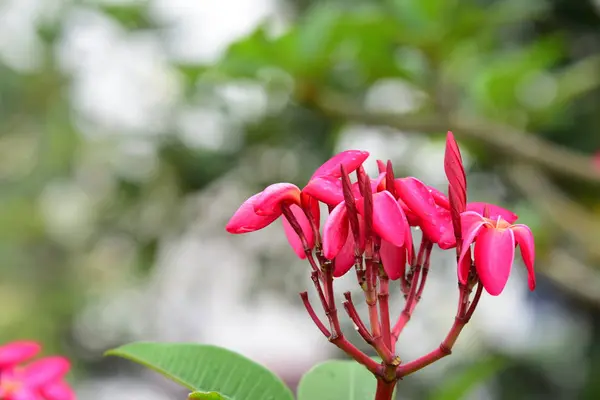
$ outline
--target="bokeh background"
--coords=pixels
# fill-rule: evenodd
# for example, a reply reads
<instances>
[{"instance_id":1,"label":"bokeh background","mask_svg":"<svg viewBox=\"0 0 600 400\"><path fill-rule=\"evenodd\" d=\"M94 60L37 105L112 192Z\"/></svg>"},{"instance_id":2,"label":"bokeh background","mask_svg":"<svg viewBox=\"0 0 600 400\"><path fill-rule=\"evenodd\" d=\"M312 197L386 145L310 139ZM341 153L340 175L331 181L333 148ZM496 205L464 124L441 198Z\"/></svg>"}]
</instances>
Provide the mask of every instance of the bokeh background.
<instances>
[{"instance_id":1,"label":"bokeh background","mask_svg":"<svg viewBox=\"0 0 600 400\"><path fill-rule=\"evenodd\" d=\"M47 353L64 353L75 361L71 380L82 400L164 400L185 397L185 391L125 361L102 357L103 350L134 340L210 342L236 350L270 367L293 386L307 369L325 359L342 356L324 339L305 314L296 292L309 289L308 267L294 257L278 224L249 236L230 236L224 230L225 222L243 200L271 182L288 181L303 186L315 168L335 152L355 147L372 152L368 171L375 172L374 158L393 160L397 175L413 175L445 191L442 160L445 131L452 129L461 144L468 169L470 199L498 203L513 209L536 233L538 289L529 294L521 263L517 264L506 291L498 298L485 297L450 357L400 382L401 399L600 399L600 177L600 90L600 4L599 0L241 0L165 0L139 1L1 0L0 9L0 339L32 338L43 342ZM452 324L457 293L452 254L435 253L426 294L398 347L404 360L410 360L436 347ZM355 286L342 278L338 293Z\"/></svg>"}]
</instances>

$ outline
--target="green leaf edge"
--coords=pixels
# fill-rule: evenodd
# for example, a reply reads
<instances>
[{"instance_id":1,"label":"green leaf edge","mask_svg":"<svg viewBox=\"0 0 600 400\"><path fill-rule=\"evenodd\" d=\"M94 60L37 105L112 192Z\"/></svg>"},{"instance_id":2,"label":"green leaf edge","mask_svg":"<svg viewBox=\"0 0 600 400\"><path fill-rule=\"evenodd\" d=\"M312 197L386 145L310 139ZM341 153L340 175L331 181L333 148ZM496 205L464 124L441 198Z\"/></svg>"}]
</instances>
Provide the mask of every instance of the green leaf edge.
<instances>
[{"instance_id":1,"label":"green leaf edge","mask_svg":"<svg viewBox=\"0 0 600 400\"><path fill-rule=\"evenodd\" d=\"M161 368L152 365L135 357L120 353L129 346L135 345L146 344L173 345L191 345L222 350L243 358L268 372L278 379L281 379L267 368L261 364L238 353L223 347L213 345L193 343L177 343L159 342L141 341L126 344L117 348L108 350L102 355L107 356L114 356L129 360L159 373L168 379L185 387L195 393L203 393L210 394L211 392L204 392L199 388L195 387L190 383L171 375L166 371ZM229 397L217 392L212 392L213 393L217 393L225 399L229 399ZM288 387L288 390L293 397L293 394ZM282 385L287 387L282 381Z\"/></svg>"},{"instance_id":2,"label":"green leaf edge","mask_svg":"<svg viewBox=\"0 0 600 400\"><path fill-rule=\"evenodd\" d=\"M203 400L218 400L222 399L225 400L229 400L230 398L218 392L213 392L215 391L210 392L194 391L188 395L188 400L198 399Z\"/></svg>"}]
</instances>

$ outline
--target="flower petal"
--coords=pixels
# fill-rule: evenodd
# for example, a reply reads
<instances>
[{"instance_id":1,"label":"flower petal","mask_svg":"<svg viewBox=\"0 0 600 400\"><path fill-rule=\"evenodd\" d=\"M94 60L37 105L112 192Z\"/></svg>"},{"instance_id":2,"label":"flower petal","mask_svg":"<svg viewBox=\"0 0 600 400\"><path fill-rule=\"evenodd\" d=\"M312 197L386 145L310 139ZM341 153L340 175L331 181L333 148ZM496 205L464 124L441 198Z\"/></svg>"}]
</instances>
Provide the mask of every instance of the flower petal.
<instances>
[{"instance_id":1,"label":"flower petal","mask_svg":"<svg viewBox=\"0 0 600 400\"><path fill-rule=\"evenodd\" d=\"M320 201L330 206L335 206L344 200L342 183L340 179L325 176L319 178L311 179L303 189L302 192L307 194Z\"/></svg>"},{"instance_id":2,"label":"flower petal","mask_svg":"<svg viewBox=\"0 0 600 400\"><path fill-rule=\"evenodd\" d=\"M467 246L465 251L461 249L462 257L458 261L457 266L458 278L460 283L465 284L467 283L472 264L472 260L471 247Z\"/></svg>"},{"instance_id":3,"label":"flower petal","mask_svg":"<svg viewBox=\"0 0 600 400\"><path fill-rule=\"evenodd\" d=\"M473 226L486 221L482 215L476 212L472 211L467 211L462 213L461 214L461 227L463 232L466 237L473 228Z\"/></svg>"},{"instance_id":4,"label":"flower petal","mask_svg":"<svg viewBox=\"0 0 600 400\"><path fill-rule=\"evenodd\" d=\"M317 230L320 226L320 208L318 200L309 195L305 193L301 193L302 208L306 210L310 210L315 223Z\"/></svg>"},{"instance_id":5,"label":"flower petal","mask_svg":"<svg viewBox=\"0 0 600 400\"><path fill-rule=\"evenodd\" d=\"M528 281L529 289L533 291L536 285L534 266L535 258L535 247L533 234L528 226L522 224L512 225L511 229L515 237L516 242L520 247L522 256L528 272Z\"/></svg>"},{"instance_id":6,"label":"flower petal","mask_svg":"<svg viewBox=\"0 0 600 400\"><path fill-rule=\"evenodd\" d=\"M442 232L446 223L444 215L440 214L441 208L436 205L434 198L428 187L424 183L417 179L412 177L400 178L396 180L400 184L396 185L397 194L418 218L418 224L421 228L426 236L434 243L439 243L441 238Z\"/></svg>"},{"instance_id":7,"label":"flower petal","mask_svg":"<svg viewBox=\"0 0 600 400\"><path fill-rule=\"evenodd\" d=\"M69 370L70 368L70 363L65 357L54 356L56 357L48 357L37 360L26 366L23 372L23 380L27 387L39 387L53 382L62 379Z\"/></svg>"},{"instance_id":8,"label":"flower petal","mask_svg":"<svg viewBox=\"0 0 600 400\"><path fill-rule=\"evenodd\" d=\"M438 225L436 227L440 234L439 239L437 243L441 250L445 250L456 247L456 238L454 232L451 214L449 210L439 207L438 208L438 216L437 221Z\"/></svg>"},{"instance_id":9,"label":"flower petal","mask_svg":"<svg viewBox=\"0 0 600 400\"><path fill-rule=\"evenodd\" d=\"M36 390L26 387L20 387L16 392L10 393L7 397L8 400L45 400L38 394Z\"/></svg>"},{"instance_id":10,"label":"flower petal","mask_svg":"<svg viewBox=\"0 0 600 400\"><path fill-rule=\"evenodd\" d=\"M398 203L402 209L407 218L408 222L410 226L418 226L420 221L417 215L413 213L403 200L399 197L397 200ZM395 188L397 188L399 183L395 182ZM397 192L398 194L398 189L396 189L396 194Z\"/></svg>"},{"instance_id":11,"label":"flower petal","mask_svg":"<svg viewBox=\"0 0 600 400\"><path fill-rule=\"evenodd\" d=\"M2 346L0 346L0 368L3 369L23 362L33 357L39 353L41 349L41 345L39 343L32 341L15 341Z\"/></svg>"},{"instance_id":12,"label":"flower petal","mask_svg":"<svg viewBox=\"0 0 600 400\"><path fill-rule=\"evenodd\" d=\"M254 211L254 204L261 194L262 192L250 197L241 205L231 218L227 224L226 227L227 232L234 234L240 234L247 233L259 230L269 225L280 216L276 215L264 216L257 215Z\"/></svg>"},{"instance_id":13,"label":"flower petal","mask_svg":"<svg viewBox=\"0 0 600 400\"><path fill-rule=\"evenodd\" d=\"M387 168L386 164L384 161L377 159L379 160L376 160L377 165L378 169L378 171L380 174L384 172L386 172Z\"/></svg>"},{"instance_id":14,"label":"flower petal","mask_svg":"<svg viewBox=\"0 0 600 400\"><path fill-rule=\"evenodd\" d=\"M404 246L405 230L410 228L405 223L406 220L403 216L403 211L397 202L389 192L385 191L373 194L373 229L383 240L387 240L392 244L399 247ZM364 206L361 202L357 202L357 207L360 203L359 213Z\"/></svg>"},{"instance_id":15,"label":"flower petal","mask_svg":"<svg viewBox=\"0 0 600 400\"><path fill-rule=\"evenodd\" d=\"M499 295L503 290L508 280L514 259L515 247L515 239L512 229L507 229L485 228L477 235L477 240L475 244L475 264L478 275L484 287L489 294L493 296Z\"/></svg>"},{"instance_id":16,"label":"flower petal","mask_svg":"<svg viewBox=\"0 0 600 400\"><path fill-rule=\"evenodd\" d=\"M255 201L254 208L255 213L262 216L281 215L281 205L284 203L288 203L300 205L300 190L297 186L290 183L277 183L268 186Z\"/></svg>"},{"instance_id":17,"label":"flower petal","mask_svg":"<svg viewBox=\"0 0 600 400\"><path fill-rule=\"evenodd\" d=\"M76 398L75 393L67 383L61 381L42 387L41 391L43 395L46 400L75 400Z\"/></svg>"},{"instance_id":18,"label":"flower petal","mask_svg":"<svg viewBox=\"0 0 600 400\"><path fill-rule=\"evenodd\" d=\"M292 203L290 209L298 222L306 239L308 247L312 249L314 246L314 234L310 223L303 210L298 206ZM306 257L302 241L285 216L282 220L285 233L289 243L300 259L305 259Z\"/></svg>"},{"instance_id":19,"label":"flower petal","mask_svg":"<svg viewBox=\"0 0 600 400\"><path fill-rule=\"evenodd\" d=\"M348 233L346 242L334 260L334 265L333 276L337 278L346 274L355 263L355 249L356 245L354 239L354 235ZM365 243L364 224L363 220L359 217L359 236L360 242L358 245L358 249L360 253L364 252Z\"/></svg>"},{"instance_id":20,"label":"flower petal","mask_svg":"<svg viewBox=\"0 0 600 400\"><path fill-rule=\"evenodd\" d=\"M403 224L405 224L405 235L403 247L405 248L407 260L408 263L411 263L413 258L414 254L413 255L414 249L412 236L412 232L406 215L404 215L404 219Z\"/></svg>"},{"instance_id":21,"label":"flower petal","mask_svg":"<svg viewBox=\"0 0 600 400\"><path fill-rule=\"evenodd\" d=\"M481 230L481 229L485 227L486 223L482 216L474 212L465 212L461 214L461 219L463 236L463 240L461 246L461 252L458 261L458 275L459 281L463 284L467 284L468 275L470 268L470 264L468 261L464 261L468 252L470 255L470 247L477 237Z\"/></svg>"},{"instance_id":22,"label":"flower petal","mask_svg":"<svg viewBox=\"0 0 600 400\"><path fill-rule=\"evenodd\" d=\"M500 216L510 224L512 224L518 219L517 215L509 210L493 204L481 202L472 202L467 204L466 211L473 211L478 213L483 216L486 205L490 215L488 217L489 219L496 220Z\"/></svg>"},{"instance_id":23,"label":"flower petal","mask_svg":"<svg viewBox=\"0 0 600 400\"><path fill-rule=\"evenodd\" d=\"M371 182L371 188L373 193L385 190L386 188L386 172L381 172L376 179L372 179Z\"/></svg>"},{"instance_id":24,"label":"flower petal","mask_svg":"<svg viewBox=\"0 0 600 400\"><path fill-rule=\"evenodd\" d=\"M346 202L342 202L335 207L326 220L323 230L323 253L326 259L332 260L336 257L347 241L349 230L349 224L347 214Z\"/></svg>"},{"instance_id":25,"label":"flower petal","mask_svg":"<svg viewBox=\"0 0 600 400\"><path fill-rule=\"evenodd\" d=\"M450 209L450 205L448 197L442 192L434 187L428 186L427 187L433 197L436 204L441 207L445 209Z\"/></svg>"},{"instance_id":26,"label":"flower petal","mask_svg":"<svg viewBox=\"0 0 600 400\"><path fill-rule=\"evenodd\" d=\"M402 247L398 247L385 240L381 240L380 255L384 269L390 280L396 280L403 276L404 277L407 259L407 250Z\"/></svg>"},{"instance_id":27,"label":"flower petal","mask_svg":"<svg viewBox=\"0 0 600 400\"><path fill-rule=\"evenodd\" d=\"M311 177L311 180L324 176L336 178L341 178L341 172L340 165L344 165L345 170L349 174L357 169L368 157L369 153L365 151L355 150L348 150L336 154L318 168Z\"/></svg>"},{"instance_id":28,"label":"flower petal","mask_svg":"<svg viewBox=\"0 0 600 400\"><path fill-rule=\"evenodd\" d=\"M459 202L455 206L456 209L461 212L465 210L467 199L467 185L464 167L460 150L452 132L448 131L447 135L444 162L444 169L450 186L456 195L454 198Z\"/></svg>"}]
</instances>

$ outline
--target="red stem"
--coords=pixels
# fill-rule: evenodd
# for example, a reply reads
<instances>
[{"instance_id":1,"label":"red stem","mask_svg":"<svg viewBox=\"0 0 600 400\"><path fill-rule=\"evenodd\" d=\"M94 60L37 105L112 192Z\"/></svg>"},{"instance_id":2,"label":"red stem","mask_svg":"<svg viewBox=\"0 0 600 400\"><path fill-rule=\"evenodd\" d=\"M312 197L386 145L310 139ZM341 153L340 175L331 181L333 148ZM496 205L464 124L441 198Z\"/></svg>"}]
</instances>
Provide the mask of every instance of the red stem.
<instances>
[{"instance_id":1,"label":"red stem","mask_svg":"<svg viewBox=\"0 0 600 400\"><path fill-rule=\"evenodd\" d=\"M359 315L352 300L351 293L349 292L345 292L344 295L346 299L344 303L344 307L347 313L357 328L358 332L368 344L373 345L373 338L362 320Z\"/></svg>"},{"instance_id":2,"label":"red stem","mask_svg":"<svg viewBox=\"0 0 600 400\"><path fill-rule=\"evenodd\" d=\"M396 372L396 376L400 379L427 366L436 361L452 353L452 349L462 330L469 321L475 310L481 297L483 290L483 286L479 281L475 296L471 304L467 310L468 300L470 289L466 286L460 284L460 296L459 303L455 320L448 334L439 347L426 355L408 363L398 366Z\"/></svg>"},{"instance_id":3,"label":"red stem","mask_svg":"<svg viewBox=\"0 0 600 400\"><path fill-rule=\"evenodd\" d=\"M339 320L335 303L333 284L333 264L331 263L326 265L324 269L325 280L325 284L327 296L327 301L328 307L327 312L331 322L333 331L336 336L341 335L341 328Z\"/></svg>"},{"instance_id":4,"label":"red stem","mask_svg":"<svg viewBox=\"0 0 600 400\"><path fill-rule=\"evenodd\" d=\"M330 337L332 335L315 313L314 309L310 303L307 292L301 292L300 296L309 315L315 324L318 328L326 337Z\"/></svg>"},{"instance_id":5,"label":"red stem","mask_svg":"<svg viewBox=\"0 0 600 400\"><path fill-rule=\"evenodd\" d=\"M381 271L380 276L380 283L378 295L379 311L380 310L383 341L387 348L392 349L391 334L390 318L389 303L389 279L385 272Z\"/></svg>"},{"instance_id":6,"label":"red stem","mask_svg":"<svg viewBox=\"0 0 600 400\"><path fill-rule=\"evenodd\" d=\"M397 381L395 380L388 382L380 378L377 381L377 389L375 397L375 400L393 400L394 389L396 385Z\"/></svg>"},{"instance_id":7,"label":"red stem","mask_svg":"<svg viewBox=\"0 0 600 400\"><path fill-rule=\"evenodd\" d=\"M408 297L406 301L405 306L392 330L392 345L395 349L395 344L404 328L408 322L410 320L413 308L413 302L415 298L417 290L417 285L418 281L421 271L421 266L417 265L414 270L414 272L411 283Z\"/></svg>"},{"instance_id":8,"label":"red stem","mask_svg":"<svg viewBox=\"0 0 600 400\"><path fill-rule=\"evenodd\" d=\"M400 379L417 371L425 367L442 358L451 354L453 345L454 345L459 335L466 323L463 319L456 318L454 324L444 340L439 347L426 355L412 361L399 366L396 371L396 376Z\"/></svg>"}]
</instances>

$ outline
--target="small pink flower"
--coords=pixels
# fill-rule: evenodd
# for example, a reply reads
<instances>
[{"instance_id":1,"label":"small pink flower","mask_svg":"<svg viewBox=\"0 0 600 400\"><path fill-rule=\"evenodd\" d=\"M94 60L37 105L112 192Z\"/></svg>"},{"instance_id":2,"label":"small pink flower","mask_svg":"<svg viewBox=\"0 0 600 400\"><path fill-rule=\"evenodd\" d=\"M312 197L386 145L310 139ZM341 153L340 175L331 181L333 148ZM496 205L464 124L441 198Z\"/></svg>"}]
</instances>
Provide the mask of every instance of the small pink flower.
<instances>
[{"instance_id":1,"label":"small pink flower","mask_svg":"<svg viewBox=\"0 0 600 400\"><path fill-rule=\"evenodd\" d=\"M74 400L75 396L73 392L63 379L70 368L70 362L64 357L48 357L39 359L29 364L22 366L18 364L30 358L36 348L35 354L39 351L40 345L34 342L13 342L1 347L0 353L4 352L4 355L11 353L20 353L21 357L13 357L14 362L10 364L4 363L0 368L0 398L4 400Z\"/></svg>"},{"instance_id":2,"label":"small pink flower","mask_svg":"<svg viewBox=\"0 0 600 400\"><path fill-rule=\"evenodd\" d=\"M302 259L306 257L304 245L311 249L315 244L315 237L312 224L319 229L319 208L318 201L322 201L328 204L339 204L343 199L340 177L341 177L340 164L348 171L355 171L368 156L368 152L355 150L348 150L335 155L321 166L313 175L307 186L301 191L297 186L290 183L278 183L270 185L262 191L248 198L238 209L227 223L226 229L229 233L236 234L248 233L262 229L271 224L282 215L285 207L289 207L292 215L288 214L282 220L285 233L289 243L297 255ZM299 225L306 243L303 243L292 225L294 219ZM287 217L292 218L292 222L288 221ZM307 217L312 215L312 221Z\"/></svg>"},{"instance_id":3,"label":"small pink flower","mask_svg":"<svg viewBox=\"0 0 600 400\"><path fill-rule=\"evenodd\" d=\"M463 233L463 241L458 265L462 265L462 261L470 248L471 243L475 243L474 257L475 267L480 280L486 290L490 295L497 296L503 291L511 271L516 245L520 246L523 259L527 269L530 290L535 290L535 274L534 269L535 251L533 235L528 226L522 224L512 225L500 216L493 219L484 217L476 212L468 211L461 214L461 221ZM469 271L467 267L459 268L459 279L463 284L467 281Z\"/></svg>"}]
</instances>

